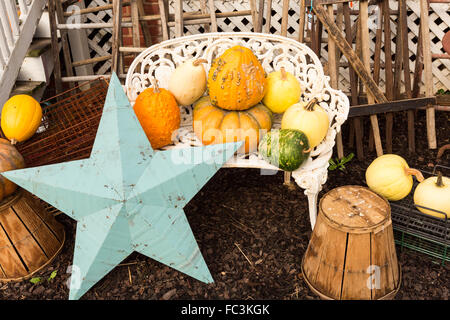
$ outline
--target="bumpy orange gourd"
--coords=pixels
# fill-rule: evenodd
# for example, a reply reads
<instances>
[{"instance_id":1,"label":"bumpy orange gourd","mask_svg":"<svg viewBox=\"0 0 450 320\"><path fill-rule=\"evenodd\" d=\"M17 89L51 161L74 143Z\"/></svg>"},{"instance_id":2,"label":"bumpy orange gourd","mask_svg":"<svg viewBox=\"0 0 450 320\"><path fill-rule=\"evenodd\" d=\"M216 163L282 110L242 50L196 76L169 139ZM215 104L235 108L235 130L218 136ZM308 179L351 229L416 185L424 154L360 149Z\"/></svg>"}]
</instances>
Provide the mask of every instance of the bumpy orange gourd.
<instances>
[{"instance_id":1,"label":"bumpy orange gourd","mask_svg":"<svg viewBox=\"0 0 450 320\"><path fill-rule=\"evenodd\" d=\"M240 148L239 152L243 151L246 153L256 151L259 142L265 133L271 129L272 125L272 112L262 104L258 104L250 109L243 111L228 111L212 105L209 97L202 97L194 104L193 119L193 126L195 134L205 145L232 142L245 141L245 145Z\"/></svg>"},{"instance_id":2,"label":"bumpy orange gourd","mask_svg":"<svg viewBox=\"0 0 450 320\"><path fill-rule=\"evenodd\" d=\"M266 92L266 82L265 73L260 63L257 58L250 49L240 46L235 46L228 49L220 56L214 60L209 71L207 85L210 98L213 105L229 110L245 110L259 103L263 98Z\"/></svg>"},{"instance_id":3,"label":"bumpy orange gourd","mask_svg":"<svg viewBox=\"0 0 450 320\"><path fill-rule=\"evenodd\" d=\"M156 84L154 88L148 88L139 94L134 105L133 109L140 123L150 142L153 149L157 149L165 146L171 144L172 140L172 135L180 126L180 110L175 98L167 89L160 88Z\"/></svg>"},{"instance_id":4,"label":"bumpy orange gourd","mask_svg":"<svg viewBox=\"0 0 450 320\"><path fill-rule=\"evenodd\" d=\"M25 167L25 162L22 156L12 144L8 140L0 138L0 172L3 172L11 170L20 169ZM5 197L10 195L17 189L17 185L12 182L1 175L0 176L0 201Z\"/></svg>"},{"instance_id":5,"label":"bumpy orange gourd","mask_svg":"<svg viewBox=\"0 0 450 320\"><path fill-rule=\"evenodd\" d=\"M11 142L13 144L27 140L35 133L41 123L42 115L42 109L38 101L37 101L32 97L28 95L15 95L8 100L4 105L1 114L1 127L4 134Z\"/></svg>"}]
</instances>

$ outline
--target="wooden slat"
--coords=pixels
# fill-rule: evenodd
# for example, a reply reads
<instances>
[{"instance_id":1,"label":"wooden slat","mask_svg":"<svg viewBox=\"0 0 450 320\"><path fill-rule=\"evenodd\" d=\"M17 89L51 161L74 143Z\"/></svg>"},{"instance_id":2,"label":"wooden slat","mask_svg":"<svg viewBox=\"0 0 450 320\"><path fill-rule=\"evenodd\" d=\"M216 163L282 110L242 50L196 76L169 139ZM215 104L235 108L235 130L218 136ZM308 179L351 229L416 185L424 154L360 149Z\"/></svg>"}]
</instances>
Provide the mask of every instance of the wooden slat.
<instances>
[{"instance_id":1,"label":"wooden slat","mask_svg":"<svg viewBox=\"0 0 450 320\"><path fill-rule=\"evenodd\" d=\"M158 0L159 8L161 16L161 26L162 30L163 40L168 40L169 38L168 19L168 2L163 0Z\"/></svg>"},{"instance_id":2,"label":"wooden slat","mask_svg":"<svg viewBox=\"0 0 450 320\"><path fill-rule=\"evenodd\" d=\"M37 242L31 235L27 229L17 216L13 210L10 207L8 212L4 212L0 216L0 223L8 235L11 241L16 248L27 267L30 272L34 271L48 260L44 253Z\"/></svg>"},{"instance_id":3,"label":"wooden slat","mask_svg":"<svg viewBox=\"0 0 450 320\"><path fill-rule=\"evenodd\" d=\"M409 62L408 32L407 21L407 11L406 0L399 0L399 22L401 30L402 40L402 53L404 81L404 85L405 93L407 98L412 98L412 93L410 73ZM408 123L408 149L411 153L415 152L415 134L414 111L410 109L407 113Z\"/></svg>"},{"instance_id":4,"label":"wooden slat","mask_svg":"<svg viewBox=\"0 0 450 320\"><path fill-rule=\"evenodd\" d=\"M302 43L304 42L305 24L305 15L306 13L305 0L299 0L300 4L299 13L299 34L298 41Z\"/></svg>"},{"instance_id":5,"label":"wooden slat","mask_svg":"<svg viewBox=\"0 0 450 320\"><path fill-rule=\"evenodd\" d=\"M184 33L183 28L184 30L183 10L182 0L175 0L174 5L175 3L175 37L178 37L176 38L183 36Z\"/></svg>"},{"instance_id":6,"label":"wooden slat","mask_svg":"<svg viewBox=\"0 0 450 320\"><path fill-rule=\"evenodd\" d=\"M61 29L60 32L61 36L61 40L63 52L65 67L67 75L68 76L70 77L74 75L73 70L71 57L69 45L68 33L66 29ZM61 2L60 1L56 1L55 9L56 13L57 20L62 23L64 23L65 22L64 13ZM72 88L75 86L72 83L68 85Z\"/></svg>"},{"instance_id":7,"label":"wooden slat","mask_svg":"<svg viewBox=\"0 0 450 320\"><path fill-rule=\"evenodd\" d=\"M368 72L363 62L359 58L355 52L350 46L346 39L342 36L341 32L333 21L331 21L322 5L318 4L314 5L314 10L317 16L329 32L329 36L333 37L337 45L347 58L347 59L363 82L366 86L368 90L374 97L375 101L379 102L383 102L387 101L386 98L374 81Z\"/></svg>"},{"instance_id":8,"label":"wooden slat","mask_svg":"<svg viewBox=\"0 0 450 320\"><path fill-rule=\"evenodd\" d=\"M119 74L120 66L119 67L120 59L120 55L119 48L121 45L121 36L122 32L121 28L122 8L122 0L113 0L113 26L114 24L112 43L112 53L111 70L117 74Z\"/></svg>"},{"instance_id":9,"label":"wooden slat","mask_svg":"<svg viewBox=\"0 0 450 320\"><path fill-rule=\"evenodd\" d=\"M375 267L374 272L377 272L372 275L374 280L373 284L372 293L373 299L378 299L384 296L395 289L394 281L394 277L391 266L393 262L389 249L386 245L390 246L389 241L388 232L389 228L388 228L375 234L372 239L371 252L372 256L371 258L373 267ZM377 281L379 285L378 287Z\"/></svg>"},{"instance_id":10,"label":"wooden slat","mask_svg":"<svg viewBox=\"0 0 450 320\"><path fill-rule=\"evenodd\" d=\"M140 22L141 29L142 31L145 44L145 46L149 47L152 43L152 37L147 22L139 20ZM143 0L137 0L138 10L138 11L139 16L144 16L145 14L145 8L144 10Z\"/></svg>"},{"instance_id":11,"label":"wooden slat","mask_svg":"<svg viewBox=\"0 0 450 320\"><path fill-rule=\"evenodd\" d=\"M64 239L64 226L56 221L53 215L48 212L49 211L43 210L36 210L35 212L39 217L47 226L55 236L60 243L62 243ZM26 197L25 200L30 207L43 207L39 200L35 198L29 193L25 191L26 195L23 196Z\"/></svg>"},{"instance_id":12,"label":"wooden slat","mask_svg":"<svg viewBox=\"0 0 450 320\"><path fill-rule=\"evenodd\" d=\"M349 117L354 117L365 116L375 114L379 114L389 112L398 112L408 110L417 109L429 105L433 105L437 102L435 97L422 97L420 98L406 99L387 102L375 104L369 104L363 105L351 106L349 112Z\"/></svg>"},{"instance_id":13,"label":"wooden slat","mask_svg":"<svg viewBox=\"0 0 450 320\"><path fill-rule=\"evenodd\" d=\"M261 33L262 31L263 20L264 12L264 6L265 0L259 0L257 15L257 20L255 28L255 32Z\"/></svg>"},{"instance_id":14,"label":"wooden slat","mask_svg":"<svg viewBox=\"0 0 450 320\"><path fill-rule=\"evenodd\" d=\"M207 14L207 5L206 0L200 0L200 6L202 14ZM205 23L203 26L204 29L206 33L210 32L210 25L209 23Z\"/></svg>"},{"instance_id":15,"label":"wooden slat","mask_svg":"<svg viewBox=\"0 0 450 320\"><path fill-rule=\"evenodd\" d=\"M133 47L140 47L140 34L139 25L140 27L139 18L139 12L137 0L131 0L131 13L132 27L132 31Z\"/></svg>"},{"instance_id":16,"label":"wooden slat","mask_svg":"<svg viewBox=\"0 0 450 320\"><path fill-rule=\"evenodd\" d=\"M338 90L338 71L336 57L337 56L336 51L336 46L334 41L330 36L328 39L328 60L330 80L331 87ZM343 145L341 132L337 132L336 140L337 154L339 159L344 157ZM327 10L330 18L334 17L333 9L333 5L328 5Z\"/></svg>"},{"instance_id":17,"label":"wooden slat","mask_svg":"<svg viewBox=\"0 0 450 320\"><path fill-rule=\"evenodd\" d=\"M283 36L287 36L288 21L289 15L288 16L289 6L289 0L283 0L282 16L281 29L281 35Z\"/></svg>"},{"instance_id":18,"label":"wooden slat","mask_svg":"<svg viewBox=\"0 0 450 320\"><path fill-rule=\"evenodd\" d=\"M0 255L2 258L2 263L0 267L4 273L5 277L10 278L18 278L22 276L27 273L25 266L22 262L16 251L11 244L9 239L2 226L0 224Z\"/></svg>"},{"instance_id":19,"label":"wooden slat","mask_svg":"<svg viewBox=\"0 0 450 320\"><path fill-rule=\"evenodd\" d=\"M371 266L371 252L370 247L371 243L370 239L371 235L369 232L364 234L350 234L348 240L346 256L345 269L343 273L342 288L342 292L341 299L345 300L358 297L362 300L367 300L371 299L371 290L366 286L361 284L367 283L369 276L363 266Z\"/></svg>"},{"instance_id":20,"label":"wooden slat","mask_svg":"<svg viewBox=\"0 0 450 320\"><path fill-rule=\"evenodd\" d=\"M368 2L368 0L360 1L360 25L361 33L362 55L364 64L367 71L370 70L370 58L369 37L369 33L367 21L368 19ZM377 115L371 115L370 120L372 128L377 156L381 156L383 154L383 150L381 140L379 129ZM374 94L368 89L368 100L369 104L373 104L375 100ZM366 83L363 84L367 85Z\"/></svg>"},{"instance_id":21,"label":"wooden slat","mask_svg":"<svg viewBox=\"0 0 450 320\"><path fill-rule=\"evenodd\" d=\"M433 76L432 71L431 48L431 41L429 33L429 24L428 5L427 0L420 0L420 16L421 32L423 44L423 54L424 72L425 94L427 96L433 96ZM427 135L428 141L428 145L430 149L437 149L435 122L435 112L433 107L429 106L426 111Z\"/></svg>"},{"instance_id":22,"label":"wooden slat","mask_svg":"<svg viewBox=\"0 0 450 320\"><path fill-rule=\"evenodd\" d=\"M53 257L60 248L61 243L48 227L46 223L40 218L36 214L34 209L25 201L19 201L14 205L14 209L17 215L21 220L27 227L41 247L45 254L47 258ZM41 209L41 206L37 207Z\"/></svg>"},{"instance_id":23,"label":"wooden slat","mask_svg":"<svg viewBox=\"0 0 450 320\"><path fill-rule=\"evenodd\" d=\"M346 250L347 234L336 229L328 227L326 231L322 236L322 244L321 248L323 248L320 254L321 259L316 271L318 275L315 282L319 291L325 293L334 299L340 299L342 287L342 276L345 269L345 254ZM333 241L329 241L326 239L333 239Z\"/></svg>"},{"instance_id":24,"label":"wooden slat","mask_svg":"<svg viewBox=\"0 0 450 320\"><path fill-rule=\"evenodd\" d=\"M356 138L356 145L357 157L361 162L364 158L364 154L363 135L361 123L361 118L355 118L351 124L351 127ZM353 68L349 68L350 83L351 99L350 98L351 105L358 105L358 81L355 70ZM344 24L346 32L346 39L349 44L352 44L353 40L352 30L349 4L344 2L343 7ZM350 141L353 139L349 139ZM352 130L349 131L352 132Z\"/></svg>"},{"instance_id":25,"label":"wooden slat","mask_svg":"<svg viewBox=\"0 0 450 320\"><path fill-rule=\"evenodd\" d=\"M51 33L51 41L52 45L51 46L53 61L54 68L53 73L54 71L55 84L56 94L62 93L61 69L60 61L59 56L59 46L58 41L56 24L55 7L55 0L49 0L48 6L49 18L50 27Z\"/></svg>"},{"instance_id":26,"label":"wooden slat","mask_svg":"<svg viewBox=\"0 0 450 320\"><path fill-rule=\"evenodd\" d=\"M209 0L209 6L211 22L211 30L212 32L216 32L218 31L216 14L215 5L213 0Z\"/></svg>"},{"instance_id":27,"label":"wooden slat","mask_svg":"<svg viewBox=\"0 0 450 320\"><path fill-rule=\"evenodd\" d=\"M271 24L272 12L272 0L268 0L267 2L266 11L266 19L264 31L266 33L270 33Z\"/></svg>"}]
</instances>

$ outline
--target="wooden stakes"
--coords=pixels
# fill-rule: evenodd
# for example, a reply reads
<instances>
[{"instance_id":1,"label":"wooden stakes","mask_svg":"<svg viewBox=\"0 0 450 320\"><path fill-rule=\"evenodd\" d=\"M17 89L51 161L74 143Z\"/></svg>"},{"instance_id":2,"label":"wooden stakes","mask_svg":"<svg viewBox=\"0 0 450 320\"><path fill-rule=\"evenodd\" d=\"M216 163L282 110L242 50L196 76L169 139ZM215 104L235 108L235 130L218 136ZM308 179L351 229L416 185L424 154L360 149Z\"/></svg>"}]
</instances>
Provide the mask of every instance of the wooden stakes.
<instances>
[{"instance_id":1,"label":"wooden stakes","mask_svg":"<svg viewBox=\"0 0 450 320\"><path fill-rule=\"evenodd\" d=\"M431 41L429 33L428 0L420 0L420 16L421 36L422 40L424 72L425 94L427 96L434 96L433 87L432 62L431 53ZM426 112L427 132L428 144L430 149L437 149L435 122L435 112L434 107L430 105L427 107Z\"/></svg>"},{"instance_id":2,"label":"wooden stakes","mask_svg":"<svg viewBox=\"0 0 450 320\"><path fill-rule=\"evenodd\" d=\"M57 32L56 23L55 8L55 4L56 0L49 0L48 6L49 18L51 33L52 52L54 65L54 74L56 94L59 95L62 91L61 70L61 66L59 56L59 48Z\"/></svg>"},{"instance_id":3,"label":"wooden stakes","mask_svg":"<svg viewBox=\"0 0 450 320\"><path fill-rule=\"evenodd\" d=\"M330 83L332 88L338 89L338 64L336 59L337 55L335 41L330 37L328 37L328 67L330 78ZM338 158L340 159L344 157L343 145L341 132L338 132L336 138L336 142ZM334 18L333 5L327 5L327 11L330 18L332 19Z\"/></svg>"},{"instance_id":4,"label":"wooden stakes","mask_svg":"<svg viewBox=\"0 0 450 320\"><path fill-rule=\"evenodd\" d=\"M182 0L176 0L175 3L175 37L181 37L184 33L183 29L184 29L183 11Z\"/></svg>"},{"instance_id":5,"label":"wooden stakes","mask_svg":"<svg viewBox=\"0 0 450 320\"><path fill-rule=\"evenodd\" d=\"M216 17L214 1L213 0L209 0L209 5L211 20L211 31L213 32L217 32L218 30Z\"/></svg>"},{"instance_id":6,"label":"wooden stakes","mask_svg":"<svg viewBox=\"0 0 450 320\"><path fill-rule=\"evenodd\" d=\"M361 37L362 53L364 64L369 71L370 69L370 57L369 38L368 22L367 24L368 16L368 0L364 0L359 2L360 8L360 19ZM381 140L378 123L378 119L376 115L371 115L370 120L372 127L374 138L375 145L377 156L381 156L383 154L383 150ZM369 104L375 103L375 99L372 92L368 92L368 100Z\"/></svg>"},{"instance_id":7,"label":"wooden stakes","mask_svg":"<svg viewBox=\"0 0 450 320\"><path fill-rule=\"evenodd\" d=\"M74 76L69 45L68 35L67 30L63 29L60 30L64 60L66 72L68 77L70 77ZM64 14L61 2L59 1L55 1L55 7L57 20L63 22L65 21ZM71 83L70 82L70 87L73 88L75 84Z\"/></svg>"},{"instance_id":8,"label":"wooden stakes","mask_svg":"<svg viewBox=\"0 0 450 320\"><path fill-rule=\"evenodd\" d=\"M305 24L305 18L306 12L305 0L298 0L300 1L300 5L299 14L300 14L299 21L299 33L298 40L301 44L302 43L304 42Z\"/></svg>"}]
</instances>

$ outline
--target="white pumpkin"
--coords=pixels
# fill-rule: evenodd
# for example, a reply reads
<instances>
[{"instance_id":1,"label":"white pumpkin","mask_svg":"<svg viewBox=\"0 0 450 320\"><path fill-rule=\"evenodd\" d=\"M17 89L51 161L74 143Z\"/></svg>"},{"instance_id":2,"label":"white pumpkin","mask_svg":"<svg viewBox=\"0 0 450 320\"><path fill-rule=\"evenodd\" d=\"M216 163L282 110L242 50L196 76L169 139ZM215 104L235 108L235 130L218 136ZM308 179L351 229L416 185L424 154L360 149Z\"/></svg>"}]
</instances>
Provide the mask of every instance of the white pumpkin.
<instances>
[{"instance_id":1,"label":"white pumpkin","mask_svg":"<svg viewBox=\"0 0 450 320\"><path fill-rule=\"evenodd\" d=\"M440 211L446 214L449 219L450 217L450 178L446 177L443 177L440 172L437 177L432 177L428 178L419 184L416 188L414 194L414 203L420 206ZM429 210L419 207L417 207L420 211L426 214L441 218L445 218L443 214Z\"/></svg>"},{"instance_id":2,"label":"white pumpkin","mask_svg":"<svg viewBox=\"0 0 450 320\"><path fill-rule=\"evenodd\" d=\"M296 129L305 133L308 138L311 147L313 148L320 144L327 134L329 126L329 118L327 113L318 103L317 97L307 103L301 102L294 104L287 109L283 115L281 125L281 129Z\"/></svg>"},{"instance_id":3,"label":"white pumpkin","mask_svg":"<svg viewBox=\"0 0 450 320\"><path fill-rule=\"evenodd\" d=\"M179 105L190 105L199 99L204 93L206 89L207 78L205 70L202 64L208 62L204 59L197 59L195 60L190 60L182 64L175 69L170 78L168 89L174 96Z\"/></svg>"}]
</instances>

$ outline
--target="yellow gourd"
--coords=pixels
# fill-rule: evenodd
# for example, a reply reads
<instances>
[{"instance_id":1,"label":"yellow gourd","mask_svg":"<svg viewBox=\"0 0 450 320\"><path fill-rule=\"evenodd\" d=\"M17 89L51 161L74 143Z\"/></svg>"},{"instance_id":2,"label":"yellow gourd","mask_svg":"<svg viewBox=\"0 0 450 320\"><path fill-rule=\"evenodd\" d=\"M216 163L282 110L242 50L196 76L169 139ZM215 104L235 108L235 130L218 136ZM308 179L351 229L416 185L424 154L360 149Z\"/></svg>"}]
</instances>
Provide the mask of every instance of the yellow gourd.
<instances>
[{"instance_id":1,"label":"yellow gourd","mask_svg":"<svg viewBox=\"0 0 450 320\"><path fill-rule=\"evenodd\" d=\"M301 102L294 104L287 109L282 118L281 127L283 129L296 129L305 133L310 143L310 147L313 148L320 144L327 134L329 126L329 120L327 112L322 107L317 104L318 100L315 98L307 103Z\"/></svg>"},{"instance_id":2,"label":"yellow gourd","mask_svg":"<svg viewBox=\"0 0 450 320\"><path fill-rule=\"evenodd\" d=\"M4 134L11 142L13 144L27 140L35 133L41 123L42 115L42 110L40 104L32 97L28 95L15 95L8 100L4 105L1 114L1 127Z\"/></svg>"},{"instance_id":3,"label":"yellow gourd","mask_svg":"<svg viewBox=\"0 0 450 320\"><path fill-rule=\"evenodd\" d=\"M188 61L178 66L172 74L169 81L168 89L173 94L176 99L178 104L185 106L190 105L202 96L206 89L207 76L204 68L202 64L208 61L204 59L197 59Z\"/></svg>"},{"instance_id":4,"label":"yellow gourd","mask_svg":"<svg viewBox=\"0 0 450 320\"><path fill-rule=\"evenodd\" d=\"M299 101L301 94L301 90L299 81L290 73L285 71L284 67L280 67L280 71L275 71L270 73L267 77L267 91L262 101L264 105L268 107L272 112L277 113L282 113L286 111L290 106Z\"/></svg>"},{"instance_id":5,"label":"yellow gourd","mask_svg":"<svg viewBox=\"0 0 450 320\"><path fill-rule=\"evenodd\" d=\"M409 194L413 185L413 180L412 175L415 175L419 182L425 180L419 170L410 168L405 160L400 156L393 154L385 154L375 159L369 166L366 171L366 182L370 189L380 195L383 196L389 200L394 201L401 200Z\"/></svg>"},{"instance_id":6,"label":"yellow gourd","mask_svg":"<svg viewBox=\"0 0 450 320\"><path fill-rule=\"evenodd\" d=\"M443 177L440 172L437 177L432 177L428 178L419 184L416 188L414 194L414 203L417 205L444 212L449 219L450 217L450 179L446 177ZM442 214L429 210L423 208L417 207L420 211L426 214L431 215L436 217L445 218Z\"/></svg>"}]
</instances>

